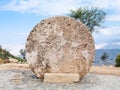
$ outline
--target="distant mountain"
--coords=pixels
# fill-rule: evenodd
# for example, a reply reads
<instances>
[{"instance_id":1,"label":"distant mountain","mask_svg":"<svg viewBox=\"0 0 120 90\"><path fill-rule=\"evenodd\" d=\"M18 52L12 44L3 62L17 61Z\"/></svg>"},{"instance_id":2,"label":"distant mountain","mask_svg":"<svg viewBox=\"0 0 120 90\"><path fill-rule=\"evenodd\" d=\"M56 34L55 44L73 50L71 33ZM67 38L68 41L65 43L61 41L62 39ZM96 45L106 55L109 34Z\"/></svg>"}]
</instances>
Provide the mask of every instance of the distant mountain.
<instances>
[{"instance_id":1,"label":"distant mountain","mask_svg":"<svg viewBox=\"0 0 120 90\"><path fill-rule=\"evenodd\" d=\"M103 65L103 61L101 59L101 55L102 57L103 53L107 53L108 57L108 59L106 61L106 65L115 65L115 59L118 54L120 54L120 49L96 49L94 63L94 65Z\"/></svg>"}]
</instances>

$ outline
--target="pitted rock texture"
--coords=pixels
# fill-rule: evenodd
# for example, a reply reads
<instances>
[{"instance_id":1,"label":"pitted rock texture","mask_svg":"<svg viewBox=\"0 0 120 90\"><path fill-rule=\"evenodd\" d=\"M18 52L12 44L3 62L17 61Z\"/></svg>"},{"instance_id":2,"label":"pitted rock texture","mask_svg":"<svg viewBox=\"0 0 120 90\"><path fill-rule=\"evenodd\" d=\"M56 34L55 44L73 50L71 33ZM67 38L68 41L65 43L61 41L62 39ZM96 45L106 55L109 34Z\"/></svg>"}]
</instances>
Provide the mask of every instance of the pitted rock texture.
<instances>
[{"instance_id":1,"label":"pitted rock texture","mask_svg":"<svg viewBox=\"0 0 120 90\"><path fill-rule=\"evenodd\" d=\"M30 67L34 73L35 73L38 78L43 78L45 73L79 73L80 77L82 77L88 72L94 58L94 54L95 50L94 42L93 38L91 34L84 25L80 22L72 18L63 16L55 16L57 17L52 17L41 21L40 23L35 26L28 37L26 45L26 58Z\"/></svg>"}]
</instances>

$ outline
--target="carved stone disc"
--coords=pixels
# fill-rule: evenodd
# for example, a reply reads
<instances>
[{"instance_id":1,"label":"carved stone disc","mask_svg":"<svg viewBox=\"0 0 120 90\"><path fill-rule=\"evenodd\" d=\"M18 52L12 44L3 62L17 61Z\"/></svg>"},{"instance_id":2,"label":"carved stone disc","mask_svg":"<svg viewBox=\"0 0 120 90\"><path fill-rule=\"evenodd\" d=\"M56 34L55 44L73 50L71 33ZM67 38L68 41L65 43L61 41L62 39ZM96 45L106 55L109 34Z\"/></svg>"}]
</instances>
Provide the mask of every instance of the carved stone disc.
<instances>
[{"instance_id":1,"label":"carved stone disc","mask_svg":"<svg viewBox=\"0 0 120 90\"><path fill-rule=\"evenodd\" d=\"M30 67L34 73L35 73L38 78L43 78L44 74L47 73L79 73L80 77L82 77L88 72L92 62L94 58L94 54L95 50L94 42L93 38L91 34L87 29L85 25L78 21L72 18L64 16L57 16L55 17L51 17L47 19L43 20L33 28L28 37L26 45L26 58Z\"/></svg>"}]
</instances>

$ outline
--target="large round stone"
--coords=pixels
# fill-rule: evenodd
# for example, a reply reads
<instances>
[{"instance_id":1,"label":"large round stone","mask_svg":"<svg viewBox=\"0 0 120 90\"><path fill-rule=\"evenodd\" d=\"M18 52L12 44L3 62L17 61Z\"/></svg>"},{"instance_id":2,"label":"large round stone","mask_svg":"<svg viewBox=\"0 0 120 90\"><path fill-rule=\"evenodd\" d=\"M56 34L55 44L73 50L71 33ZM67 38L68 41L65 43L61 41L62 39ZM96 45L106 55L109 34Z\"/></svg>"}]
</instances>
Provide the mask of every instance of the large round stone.
<instances>
[{"instance_id":1,"label":"large round stone","mask_svg":"<svg viewBox=\"0 0 120 90\"><path fill-rule=\"evenodd\" d=\"M44 74L47 73L79 73L80 77L82 77L88 72L94 58L94 54L95 50L93 38L91 34L87 29L85 25L78 21L72 18L63 16L55 16L57 17L52 17L41 21L40 23L35 26L28 37L26 45L26 58L30 67L34 73L35 73L38 78L43 78Z\"/></svg>"}]
</instances>

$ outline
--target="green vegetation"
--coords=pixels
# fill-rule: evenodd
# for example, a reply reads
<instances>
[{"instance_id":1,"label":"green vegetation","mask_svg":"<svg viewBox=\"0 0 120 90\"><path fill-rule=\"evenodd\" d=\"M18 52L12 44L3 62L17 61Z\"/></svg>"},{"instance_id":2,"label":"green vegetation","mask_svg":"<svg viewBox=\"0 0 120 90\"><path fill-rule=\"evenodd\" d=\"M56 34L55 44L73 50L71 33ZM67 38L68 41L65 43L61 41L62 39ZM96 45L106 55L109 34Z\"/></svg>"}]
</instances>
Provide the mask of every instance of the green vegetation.
<instances>
[{"instance_id":1,"label":"green vegetation","mask_svg":"<svg viewBox=\"0 0 120 90\"><path fill-rule=\"evenodd\" d=\"M26 61L26 60L19 57L14 56L13 58L18 60L20 63L21 61L21 63Z\"/></svg>"},{"instance_id":2,"label":"green vegetation","mask_svg":"<svg viewBox=\"0 0 120 90\"><path fill-rule=\"evenodd\" d=\"M115 65L116 67L120 67L120 54L118 54L115 60L116 64Z\"/></svg>"},{"instance_id":3,"label":"green vegetation","mask_svg":"<svg viewBox=\"0 0 120 90\"><path fill-rule=\"evenodd\" d=\"M104 66L106 63L107 58L108 60L108 56L106 52L105 51L101 57L102 62L103 60Z\"/></svg>"},{"instance_id":4,"label":"green vegetation","mask_svg":"<svg viewBox=\"0 0 120 90\"><path fill-rule=\"evenodd\" d=\"M79 8L76 10L71 10L70 15L69 16L74 18L80 21L86 25L90 32L91 32L95 31L96 27L100 27L103 22L105 18L106 14L102 9L94 8Z\"/></svg>"},{"instance_id":5,"label":"green vegetation","mask_svg":"<svg viewBox=\"0 0 120 90\"><path fill-rule=\"evenodd\" d=\"M9 55L11 58L12 56L9 52L4 49L3 50L0 46L0 58L3 59L9 59Z\"/></svg>"},{"instance_id":6,"label":"green vegetation","mask_svg":"<svg viewBox=\"0 0 120 90\"><path fill-rule=\"evenodd\" d=\"M4 60L9 60L7 59L12 58L16 59L21 62L24 62L25 60L21 58L17 57L13 55L8 51L6 49L2 49L1 45L0 48L0 58Z\"/></svg>"}]
</instances>

